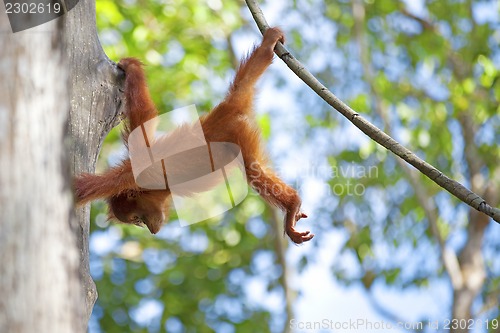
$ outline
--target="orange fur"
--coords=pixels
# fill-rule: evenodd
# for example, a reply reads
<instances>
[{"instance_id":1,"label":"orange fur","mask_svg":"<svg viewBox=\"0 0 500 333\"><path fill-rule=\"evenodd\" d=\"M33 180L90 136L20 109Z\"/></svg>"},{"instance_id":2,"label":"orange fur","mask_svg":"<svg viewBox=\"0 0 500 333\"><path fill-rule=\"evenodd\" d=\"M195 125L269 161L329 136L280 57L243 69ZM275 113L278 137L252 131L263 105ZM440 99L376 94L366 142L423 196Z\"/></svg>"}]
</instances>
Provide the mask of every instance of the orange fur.
<instances>
[{"instance_id":1,"label":"orange fur","mask_svg":"<svg viewBox=\"0 0 500 333\"><path fill-rule=\"evenodd\" d=\"M274 54L274 47L278 41L284 42L283 32L276 28L270 28L265 33L261 45L254 49L250 56L242 61L225 99L208 114L200 118L206 142L233 142L241 148L249 184L269 203L285 211L285 231L294 243L300 243L310 240L314 236L308 232L299 232L295 230L295 224L301 217L308 217L300 211L301 200L297 192L286 184L271 171L264 168L267 164L260 142L260 132L254 121L252 109L256 82L272 62ZM152 233L158 232L168 215L166 211L169 205L170 190L145 190L138 187L134 180L130 160L126 159L118 166L110 169L102 175L82 174L75 179L77 203L80 204L100 198L107 198L111 217L126 223L137 224L144 223ZM156 117L158 113L150 97L141 63L137 59L127 58L121 60L118 66L126 72L125 91L128 123L123 134L124 141L127 142L129 133L146 121Z\"/></svg>"}]
</instances>

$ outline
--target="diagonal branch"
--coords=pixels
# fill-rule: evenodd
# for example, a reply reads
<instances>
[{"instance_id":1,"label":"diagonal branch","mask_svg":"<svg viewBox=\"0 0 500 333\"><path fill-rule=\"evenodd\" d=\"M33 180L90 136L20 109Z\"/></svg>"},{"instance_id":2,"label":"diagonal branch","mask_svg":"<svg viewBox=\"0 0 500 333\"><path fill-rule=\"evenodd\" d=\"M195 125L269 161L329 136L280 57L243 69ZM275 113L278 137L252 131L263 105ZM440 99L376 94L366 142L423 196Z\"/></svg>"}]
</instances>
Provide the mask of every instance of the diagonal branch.
<instances>
[{"instance_id":1,"label":"diagonal branch","mask_svg":"<svg viewBox=\"0 0 500 333\"><path fill-rule=\"evenodd\" d=\"M410 321L404 319L398 316L382 304L378 300L371 289L364 288L367 292L368 300L373 309L383 316L396 325L403 323L410 323ZM407 331L416 333L420 331L417 326L414 328L410 328L405 331ZM422 322L417 325L424 325Z\"/></svg>"},{"instance_id":2,"label":"diagonal branch","mask_svg":"<svg viewBox=\"0 0 500 333\"><path fill-rule=\"evenodd\" d=\"M411 151L403 146L391 137L365 119L343 102L331 92L320 82L279 42L275 49L275 53L286 63L288 67L325 101L350 121L364 133L373 140L392 152L413 166L437 184L465 203L479 211L493 218L496 222L500 223L500 209L490 206L485 200L456 181L451 179L439 170L425 161L421 159ZM264 32L269 26L256 0L246 0L247 5L261 32Z\"/></svg>"}]
</instances>

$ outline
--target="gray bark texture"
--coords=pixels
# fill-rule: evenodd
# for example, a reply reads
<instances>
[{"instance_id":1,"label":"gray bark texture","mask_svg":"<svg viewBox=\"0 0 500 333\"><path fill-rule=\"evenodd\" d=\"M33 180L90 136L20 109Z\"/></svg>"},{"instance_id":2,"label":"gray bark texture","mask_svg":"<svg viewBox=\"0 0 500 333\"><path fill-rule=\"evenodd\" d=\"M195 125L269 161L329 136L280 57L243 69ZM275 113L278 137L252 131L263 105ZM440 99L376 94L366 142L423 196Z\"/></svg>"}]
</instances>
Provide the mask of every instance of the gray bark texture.
<instances>
[{"instance_id":1,"label":"gray bark texture","mask_svg":"<svg viewBox=\"0 0 500 333\"><path fill-rule=\"evenodd\" d=\"M119 120L122 96L121 89L123 75L104 53L98 39L95 18L95 4L93 0L81 0L73 9L58 19L18 33L12 33L5 11L0 12L0 254L0 332L49 332L53 333L84 332L97 296L95 285L90 275L89 262L89 206L77 209L75 214L72 183L73 175L83 172L93 172L104 136Z\"/></svg>"},{"instance_id":2,"label":"gray bark texture","mask_svg":"<svg viewBox=\"0 0 500 333\"><path fill-rule=\"evenodd\" d=\"M97 159L103 141L109 130L119 122L119 111L121 107L123 75L113 62L108 59L103 50L98 38L95 17L95 0L80 0L76 6L64 16L65 45L67 55L70 75L69 87L70 94L69 134L71 144L69 149L71 173L75 175L84 172L94 172ZM90 275L89 260L89 235L90 205L76 210L77 219L75 227L80 253L80 274L85 295L86 309L86 322L90 316L97 297L97 291L94 283Z\"/></svg>"},{"instance_id":3,"label":"gray bark texture","mask_svg":"<svg viewBox=\"0 0 500 333\"><path fill-rule=\"evenodd\" d=\"M78 273L79 255L75 234L69 220L74 220L73 199L66 143L69 104L68 67L63 41L63 28L59 19L40 26L13 34L5 11L0 11L0 226L0 332L12 333L37 332L83 332L86 325L83 316L83 301Z\"/></svg>"}]
</instances>

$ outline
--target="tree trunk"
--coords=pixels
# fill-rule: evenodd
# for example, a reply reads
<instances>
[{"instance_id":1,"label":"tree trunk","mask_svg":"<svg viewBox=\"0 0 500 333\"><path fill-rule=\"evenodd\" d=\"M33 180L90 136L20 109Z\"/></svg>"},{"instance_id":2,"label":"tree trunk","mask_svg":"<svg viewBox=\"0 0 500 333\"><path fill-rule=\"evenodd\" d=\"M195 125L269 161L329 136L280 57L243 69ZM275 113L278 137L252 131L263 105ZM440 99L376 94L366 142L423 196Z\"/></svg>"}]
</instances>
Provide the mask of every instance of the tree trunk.
<instances>
[{"instance_id":1,"label":"tree trunk","mask_svg":"<svg viewBox=\"0 0 500 333\"><path fill-rule=\"evenodd\" d=\"M460 271L462 283L454 287L453 293L452 318L457 320L456 326L450 328L450 333L466 333L470 331L467 324L470 319L474 319L472 308L473 303L483 289L487 275L483 253L484 233L490 221L489 217L470 208L469 213L469 224L467 230L467 240L459 255ZM474 140L477 133L477 128L474 124L474 121L470 115L474 111L469 111L461 114L458 119L461 126L465 144L465 159L467 163L468 177L471 183L472 191L479 194L494 205L498 202L496 195L492 194L497 190L492 190L494 182L493 181L486 187L478 183L475 179L481 179L482 167L485 163L478 153ZM472 75L469 68L468 76Z\"/></svg>"},{"instance_id":2,"label":"tree trunk","mask_svg":"<svg viewBox=\"0 0 500 333\"><path fill-rule=\"evenodd\" d=\"M71 162L71 170L74 175L83 172L94 172L96 163L101 145L106 135L119 121L119 112L122 96L120 89L123 78L115 64L109 60L103 51L98 38L95 19L95 2L91 0L80 0L76 6L64 16L65 43L69 61L70 79L69 83L70 91L70 104L69 129L71 144L69 151ZM89 229L90 205L77 210L77 221L75 225L80 253L80 273L85 294L86 308L86 322L90 316L97 296L95 285L90 275L89 260Z\"/></svg>"},{"instance_id":3,"label":"tree trunk","mask_svg":"<svg viewBox=\"0 0 500 333\"><path fill-rule=\"evenodd\" d=\"M466 243L459 256L460 265L463 283L459 288L455 289L453 295L452 314L452 318L458 320L457 326L451 328L450 333L468 333L469 320L474 318L471 312L473 303L483 288L486 277L486 270L482 251L484 232L489 222L489 217L476 211L471 211L470 214L468 230L468 237Z\"/></svg>"},{"instance_id":4,"label":"tree trunk","mask_svg":"<svg viewBox=\"0 0 500 333\"><path fill-rule=\"evenodd\" d=\"M76 239L69 220L74 220L73 203L66 144L69 103L68 69L62 36L63 29L61 20L52 21L44 25L13 34L4 10L0 15L0 233L0 332L83 332L85 325L82 319L82 297L78 273L79 260Z\"/></svg>"},{"instance_id":5,"label":"tree trunk","mask_svg":"<svg viewBox=\"0 0 500 333\"><path fill-rule=\"evenodd\" d=\"M1 255L0 276L0 332L84 332L97 295L89 270L89 205L78 210L74 217L71 173L93 172L103 139L112 127L117 124L121 100L122 75L116 67L105 55L98 40L95 22L95 5L93 0L80 0L76 6L61 18L31 29L12 34L5 11L0 18L0 76L0 189L0 251ZM82 285L85 293L85 301L82 297Z\"/></svg>"}]
</instances>

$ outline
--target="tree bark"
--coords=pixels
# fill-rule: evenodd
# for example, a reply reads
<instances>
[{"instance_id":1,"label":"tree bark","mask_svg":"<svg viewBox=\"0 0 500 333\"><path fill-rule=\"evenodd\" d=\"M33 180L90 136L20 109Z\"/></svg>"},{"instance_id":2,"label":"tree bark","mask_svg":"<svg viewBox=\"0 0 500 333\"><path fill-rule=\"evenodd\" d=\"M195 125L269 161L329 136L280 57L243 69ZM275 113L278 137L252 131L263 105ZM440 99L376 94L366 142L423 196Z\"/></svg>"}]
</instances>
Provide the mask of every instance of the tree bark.
<instances>
[{"instance_id":1,"label":"tree bark","mask_svg":"<svg viewBox=\"0 0 500 333\"><path fill-rule=\"evenodd\" d=\"M465 333L470 332L466 324L469 320L474 318L471 312L473 303L483 288L486 277L486 270L482 251L484 232L489 222L489 218L483 214L471 210L470 215L466 243L460 254L459 259L463 283L459 288L455 288L453 293L452 314L452 318L460 320L462 325L458 325L458 327L453 327L449 332L458 333Z\"/></svg>"},{"instance_id":2,"label":"tree bark","mask_svg":"<svg viewBox=\"0 0 500 333\"><path fill-rule=\"evenodd\" d=\"M452 318L462 320L462 323L468 322L468 320L473 319L472 306L474 301L483 289L487 274L483 255L484 235L486 229L489 223L489 218L481 214L474 210L469 210L469 222L467 230L467 240L459 255L460 271L463 283L459 286L454 286L452 312ZM459 122L462 130L465 146L464 154L467 164L468 178L471 183L472 190L481 195L494 204L497 203L497 199L488 190L489 186L484 189L482 185L478 185L476 179L482 177L481 167L485 164L481 157L478 153L474 141L477 131L474 121L470 115L472 111L468 111L459 115ZM452 328L449 333L466 333L470 331L469 328L458 325L456 329ZM471 76L470 69L467 75ZM458 68L453 71L457 72Z\"/></svg>"},{"instance_id":3,"label":"tree bark","mask_svg":"<svg viewBox=\"0 0 500 333\"><path fill-rule=\"evenodd\" d=\"M81 0L75 7L61 18L25 31L12 34L5 11L0 14L0 56L2 60L0 67L0 198L0 249L2 263L0 267L0 332L84 332L97 295L89 270L89 206L77 210L75 219L72 195L72 174L94 171L100 147L105 136L119 120L122 74L104 53L98 39L95 20L95 5L93 0ZM82 297L82 285L85 293L85 301Z\"/></svg>"},{"instance_id":4,"label":"tree bark","mask_svg":"<svg viewBox=\"0 0 500 333\"><path fill-rule=\"evenodd\" d=\"M73 203L66 143L69 102L68 70L66 54L62 40L63 28L60 19L17 33L12 33L5 11L0 11L0 228L0 332L83 332L85 325L82 316L82 297L78 272L78 253L76 240L69 221L74 220Z\"/></svg>"},{"instance_id":5,"label":"tree bark","mask_svg":"<svg viewBox=\"0 0 500 333\"><path fill-rule=\"evenodd\" d=\"M80 0L78 4L64 16L64 22L66 51L69 59L70 82L70 104L69 129L71 141L71 146L69 150L72 174L78 174L84 172L94 172L97 159L103 141L108 131L119 122L119 113L121 106L122 95L120 91L123 76L114 63L109 60L105 54L98 39L95 17L95 2L91 0ZM89 233L90 205L77 210L77 221L74 226L80 251L80 273L85 294L86 308L86 322L90 316L97 297L97 291L94 283L90 275L89 260Z\"/></svg>"}]
</instances>

